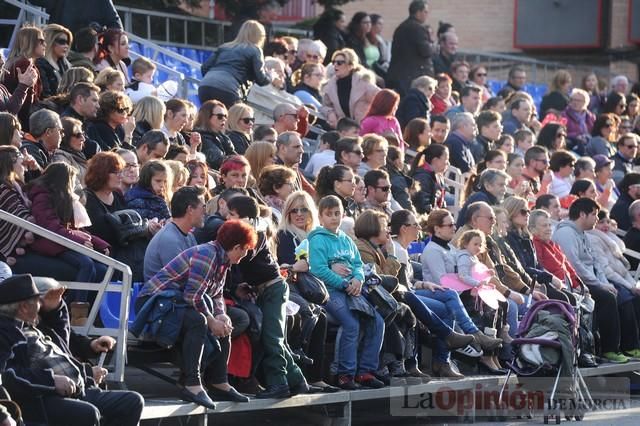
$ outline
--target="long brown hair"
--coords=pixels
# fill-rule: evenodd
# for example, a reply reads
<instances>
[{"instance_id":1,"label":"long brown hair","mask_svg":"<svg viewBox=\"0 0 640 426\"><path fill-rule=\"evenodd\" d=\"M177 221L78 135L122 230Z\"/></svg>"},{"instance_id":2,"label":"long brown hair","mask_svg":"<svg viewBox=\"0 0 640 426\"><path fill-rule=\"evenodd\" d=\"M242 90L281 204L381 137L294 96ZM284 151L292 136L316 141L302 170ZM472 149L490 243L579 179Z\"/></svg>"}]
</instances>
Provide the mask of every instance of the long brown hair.
<instances>
[{"instance_id":1,"label":"long brown hair","mask_svg":"<svg viewBox=\"0 0 640 426\"><path fill-rule=\"evenodd\" d=\"M74 179L76 172L74 168L66 163L59 162L55 162L48 165L41 176L30 182L27 186L27 191L36 186L42 186L48 191L57 216L65 226L73 225L74 221L73 202L72 194L73 190Z\"/></svg>"}]
</instances>

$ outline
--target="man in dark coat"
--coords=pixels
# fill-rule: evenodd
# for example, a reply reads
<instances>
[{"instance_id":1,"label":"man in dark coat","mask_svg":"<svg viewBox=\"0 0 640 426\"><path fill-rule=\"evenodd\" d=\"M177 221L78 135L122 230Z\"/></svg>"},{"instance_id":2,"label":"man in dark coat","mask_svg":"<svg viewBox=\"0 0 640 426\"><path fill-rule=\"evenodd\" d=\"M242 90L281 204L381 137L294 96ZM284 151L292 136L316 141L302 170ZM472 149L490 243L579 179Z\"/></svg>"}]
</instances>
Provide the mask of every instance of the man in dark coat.
<instances>
[{"instance_id":1,"label":"man in dark coat","mask_svg":"<svg viewBox=\"0 0 640 426\"><path fill-rule=\"evenodd\" d=\"M26 422L75 425L137 425L145 402L139 394L129 391L103 391L96 386L106 376L106 370L80 362L68 351L70 330L67 309L62 299L62 292L57 292L56 297L40 299L40 294L31 275L25 274L8 278L0 283L0 370L2 374L3 384L23 410ZM40 328L43 324L47 325L47 338ZM41 313L39 328L33 326Z\"/></svg>"},{"instance_id":2,"label":"man in dark coat","mask_svg":"<svg viewBox=\"0 0 640 426\"><path fill-rule=\"evenodd\" d=\"M406 94L412 81L423 74L433 75L433 65L432 61L433 47L431 37L425 24L428 14L428 7L425 0L413 0L409 7L409 17L397 27L394 32L392 46L392 55L387 77L388 87L394 88L402 97Z\"/></svg>"},{"instance_id":3,"label":"man in dark coat","mask_svg":"<svg viewBox=\"0 0 640 426\"><path fill-rule=\"evenodd\" d=\"M73 33L80 29L88 26L92 23L96 23L101 27L124 29L123 26L112 0L95 0L91 1L81 0L30 0L31 3L38 6L44 7L50 16L50 22L59 24L67 28Z\"/></svg>"}]
</instances>

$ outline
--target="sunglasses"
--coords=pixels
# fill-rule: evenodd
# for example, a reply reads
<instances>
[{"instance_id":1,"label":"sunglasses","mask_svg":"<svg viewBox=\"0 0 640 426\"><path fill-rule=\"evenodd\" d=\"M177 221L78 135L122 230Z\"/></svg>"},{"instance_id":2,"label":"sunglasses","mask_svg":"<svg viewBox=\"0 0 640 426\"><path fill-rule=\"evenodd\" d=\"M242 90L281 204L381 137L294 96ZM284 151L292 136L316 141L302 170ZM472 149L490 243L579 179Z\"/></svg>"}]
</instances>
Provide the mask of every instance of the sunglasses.
<instances>
[{"instance_id":1,"label":"sunglasses","mask_svg":"<svg viewBox=\"0 0 640 426\"><path fill-rule=\"evenodd\" d=\"M54 41L55 44L60 45L69 45L69 40L64 38L56 38Z\"/></svg>"},{"instance_id":2,"label":"sunglasses","mask_svg":"<svg viewBox=\"0 0 640 426\"><path fill-rule=\"evenodd\" d=\"M346 64L346 61L342 60L335 60L332 62L334 66L340 66Z\"/></svg>"},{"instance_id":3,"label":"sunglasses","mask_svg":"<svg viewBox=\"0 0 640 426\"><path fill-rule=\"evenodd\" d=\"M485 73L477 73L476 76L479 77L485 77L489 74Z\"/></svg>"},{"instance_id":4,"label":"sunglasses","mask_svg":"<svg viewBox=\"0 0 640 426\"><path fill-rule=\"evenodd\" d=\"M245 117L240 119L240 121L241 121L248 125L248 124L255 123L255 118L253 117Z\"/></svg>"},{"instance_id":5,"label":"sunglasses","mask_svg":"<svg viewBox=\"0 0 640 426\"><path fill-rule=\"evenodd\" d=\"M72 133L71 136L77 138L84 138L85 136L83 132L75 132L77 133Z\"/></svg>"},{"instance_id":6,"label":"sunglasses","mask_svg":"<svg viewBox=\"0 0 640 426\"><path fill-rule=\"evenodd\" d=\"M38 38L37 40L39 44L44 45L46 44L46 40L42 38Z\"/></svg>"},{"instance_id":7,"label":"sunglasses","mask_svg":"<svg viewBox=\"0 0 640 426\"><path fill-rule=\"evenodd\" d=\"M212 112L211 117L215 117L219 120L225 120L227 119L227 115L223 113L216 113L218 114L213 113Z\"/></svg>"},{"instance_id":8,"label":"sunglasses","mask_svg":"<svg viewBox=\"0 0 640 426\"><path fill-rule=\"evenodd\" d=\"M439 226L441 227L448 227L450 228L455 227L455 223L452 223L448 224L443 224Z\"/></svg>"},{"instance_id":9,"label":"sunglasses","mask_svg":"<svg viewBox=\"0 0 640 426\"><path fill-rule=\"evenodd\" d=\"M119 108L114 111L118 112L120 114L128 114L130 112L129 108Z\"/></svg>"},{"instance_id":10,"label":"sunglasses","mask_svg":"<svg viewBox=\"0 0 640 426\"><path fill-rule=\"evenodd\" d=\"M389 192L391 188L390 186L376 186L375 188L379 189L383 192Z\"/></svg>"},{"instance_id":11,"label":"sunglasses","mask_svg":"<svg viewBox=\"0 0 640 426\"><path fill-rule=\"evenodd\" d=\"M349 152L360 156L362 155L362 151L360 150L356 150Z\"/></svg>"},{"instance_id":12,"label":"sunglasses","mask_svg":"<svg viewBox=\"0 0 640 426\"><path fill-rule=\"evenodd\" d=\"M528 209L522 208L524 209L520 209L519 212L521 215L525 216L530 214L530 210Z\"/></svg>"},{"instance_id":13,"label":"sunglasses","mask_svg":"<svg viewBox=\"0 0 640 426\"><path fill-rule=\"evenodd\" d=\"M638 149L638 145L634 145L636 144L632 145L625 145L624 144L625 148L630 149Z\"/></svg>"},{"instance_id":14,"label":"sunglasses","mask_svg":"<svg viewBox=\"0 0 640 426\"><path fill-rule=\"evenodd\" d=\"M292 55L296 55L297 54L297 50L291 49L293 50L289 50L288 53Z\"/></svg>"},{"instance_id":15,"label":"sunglasses","mask_svg":"<svg viewBox=\"0 0 640 426\"><path fill-rule=\"evenodd\" d=\"M547 159L536 159L535 161L544 163L545 164L549 164L549 160Z\"/></svg>"},{"instance_id":16,"label":"sunglasses","mask_svg":"<svg viewBox=\"0 0 640 426\"><path fill-rule=\"evenodd\" d=\"M307 214L309 211L309 209L305 207L301 208L294 208L290 210L290 213L297 214Z\"/></svg>"}]
</instances>

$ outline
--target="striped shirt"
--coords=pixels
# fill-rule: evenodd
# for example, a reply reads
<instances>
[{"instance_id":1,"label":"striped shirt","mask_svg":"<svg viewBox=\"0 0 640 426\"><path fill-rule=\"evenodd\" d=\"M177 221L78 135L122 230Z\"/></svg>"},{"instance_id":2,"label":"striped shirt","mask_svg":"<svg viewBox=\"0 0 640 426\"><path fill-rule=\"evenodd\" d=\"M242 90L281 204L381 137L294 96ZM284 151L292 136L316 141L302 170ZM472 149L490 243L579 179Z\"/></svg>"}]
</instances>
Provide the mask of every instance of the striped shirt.
<instances>
[{"instance_id":1,"label":"striped shirt","mask_svg":"<svg viewBox=\"0 0 640 426\"><path fill-rule=\"evenodd\" d=\"M193 306L195 310L205 315L217 315L225 313L225 309L223 297L223 290L227 273L230 263L225 251L216 240L214 241L192 247L182 252L166 265L145 284L138 297L149 296L165 290L177 290L182 292L184 300L188 305ZM210 295L214 304L212 313L203 299L204 294Z\"/></svg>"}]
</instances>

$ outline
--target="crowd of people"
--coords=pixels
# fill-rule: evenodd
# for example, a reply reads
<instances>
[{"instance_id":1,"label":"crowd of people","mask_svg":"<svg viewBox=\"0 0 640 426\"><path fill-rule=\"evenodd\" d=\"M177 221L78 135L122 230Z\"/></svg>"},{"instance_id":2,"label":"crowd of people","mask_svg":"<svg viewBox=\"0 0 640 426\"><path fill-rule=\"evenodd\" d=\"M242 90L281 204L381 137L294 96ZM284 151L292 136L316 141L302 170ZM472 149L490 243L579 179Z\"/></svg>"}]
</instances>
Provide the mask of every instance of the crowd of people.
<instances>
[{"instance_id":1,"label":"crowd of people","mask_svg":"<svg viewBox=\"0 0 640 426\"><path fill-rule=\"evenodd\" d=\"M316 21L314 39L274 38L259 21L249 20L240 25L235 39L222 45L203 63L198 106L183 98L159 98L154 63L143 57L130 62L127 33L116 26L99 32L90 27L67 28L58 23L20 28L0 76L0 209L129 265L139 289L132 332L178 352L180 397L212 409L220 400L247 402L251 398L284 398L295 394L385 387L394 377L430 379L421 369L422 344L433 349L430 375L457 380L470 372L505 374L519 320L534 302L551 298L581 306L592 301L594 346L581 348L581 366L640 358L640 290L631 273L638 263L625 257L625 248L640 251L640 181L638 147L640 140L640 85L618 75L609 84L592 72L578 86L566 70L557 71L539 109L526 89L526 67L513 65L506 85L496 94L488 87L489 67L458 58L456 27L444 23L434 32L426 24L429 12L426 0L415 0L390 41L382 37L382 16L358 11L348 24L343 13L330 8ZM144 401L137 393L99 390L106 371L86 363L114 345L107 336L90 341L70 331L70 324L84 324L94 292L63 289L55 280L100 283L107 269L101 262L0 220L0 367L3 385L28 419L64 419L63 424L98 424L100 416L112 423L136 424ZM252 84L295 95L300 102L271 104L273 124L256 125L255 111L245 101ZM498 290L496 306L477 298L479 286ZM380 306L370 295L376 285L395 302ZM311 297L303 288L314 287L327 297ZM304 152L311 138L318 140L315 152ZM451 290L451 279L469 290ZM152 325L159 317L172 326Z\"/></svg>"}]
</instances>

